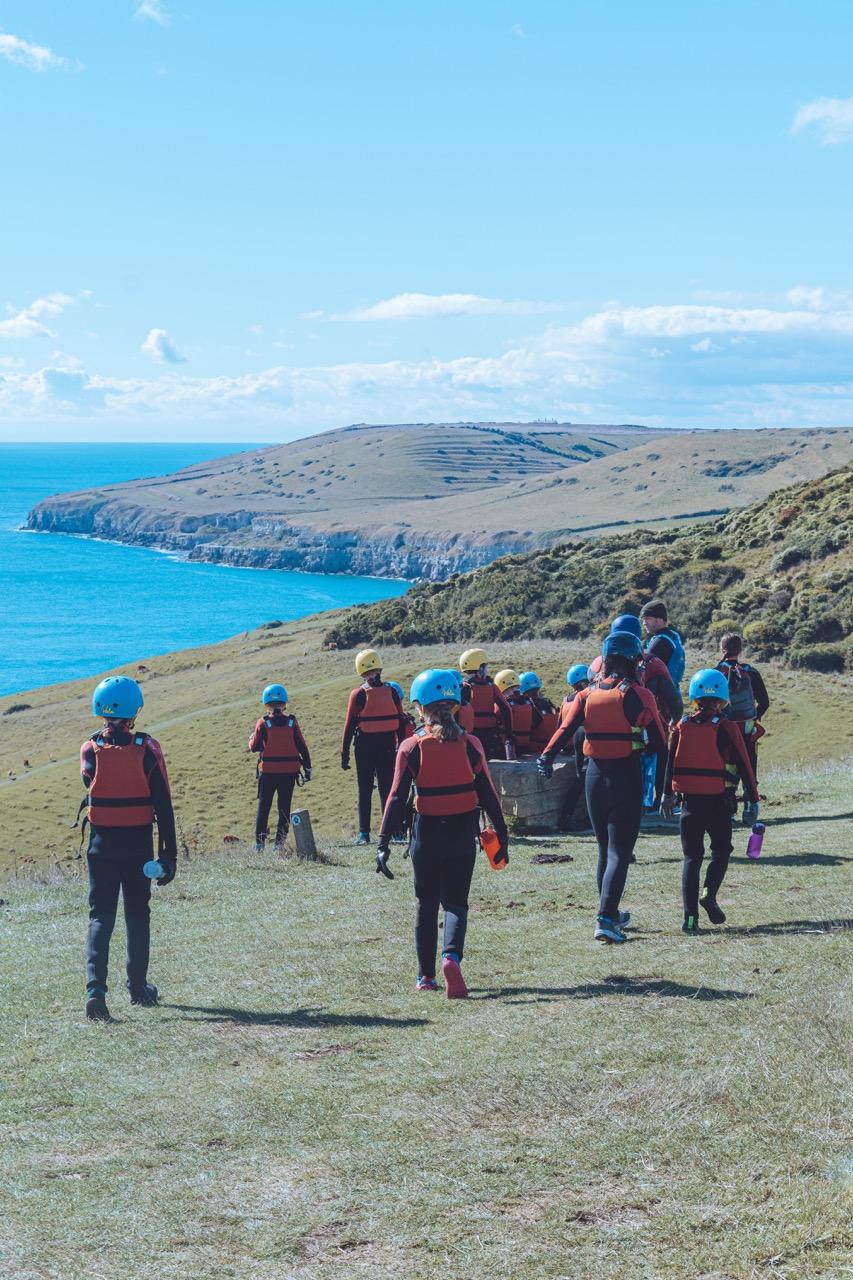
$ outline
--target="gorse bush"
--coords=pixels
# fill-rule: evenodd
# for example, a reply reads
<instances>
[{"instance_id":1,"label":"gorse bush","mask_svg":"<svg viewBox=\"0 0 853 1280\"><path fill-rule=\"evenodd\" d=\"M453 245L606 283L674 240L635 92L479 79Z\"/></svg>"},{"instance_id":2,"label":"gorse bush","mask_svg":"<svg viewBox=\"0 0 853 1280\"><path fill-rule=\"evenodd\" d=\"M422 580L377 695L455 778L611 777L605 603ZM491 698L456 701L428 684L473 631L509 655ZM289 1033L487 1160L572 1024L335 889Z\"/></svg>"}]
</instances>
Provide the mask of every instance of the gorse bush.
<instances>
[{"instance_id":1,"label":"gorse bush","mask_svg":"<svg viewBox=\"0 0 853 1280\"><path fill-rule=\"evenodd\" d=\"M741 630L756 658L778 657L821 671L838 671L850 664L853 632L853 581L850 546L853 468L848 467L817 480L782 490L761 502L711 522L676 531L638 532L567 544L497 560L488 566L441 583L418 584L401 598L349 610L326 637L343 648L384 641L400 644L508 640L538 636L570 639L577 635L605 631L613 615L637 611L651 595L664 597L673 623L687 639L715 643L726 630Z\"/></svg>"}]
</instances>

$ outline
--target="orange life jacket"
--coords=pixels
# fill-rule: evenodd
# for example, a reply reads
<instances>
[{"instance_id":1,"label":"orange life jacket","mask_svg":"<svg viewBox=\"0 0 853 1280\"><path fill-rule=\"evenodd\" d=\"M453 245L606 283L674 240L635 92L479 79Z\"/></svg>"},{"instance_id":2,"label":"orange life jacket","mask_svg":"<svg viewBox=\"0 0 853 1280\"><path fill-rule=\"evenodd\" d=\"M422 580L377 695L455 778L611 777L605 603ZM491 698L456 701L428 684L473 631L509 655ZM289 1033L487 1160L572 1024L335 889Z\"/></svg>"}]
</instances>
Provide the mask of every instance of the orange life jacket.
<instances>
[{"instance_id":1,"label":"orange life jacket","mask_svg":"<svg viewBox=\"0 0 853 1280\"><path fill-rule=\"evenodd\" d=\"M628 758L644 747L643 729L632 725L624 712L624 695L631 687L630 682L624 681L617 686L608 688L590 686L585 702L584 727L585 731L584 754L596 759L613 759Z\"/></svg>"},{"instance_id":2,"label":"orange life jacket","mask_svg":"<svg viewBox=\"0 0 853 1280\"><path fill-rule=\"evenodd\" d=\"M424 816L449 816L472 812L478 808L479 802L474 784L475 775L470 760L465 736L453 742L439 740L423 729L418 731L420 754L420 764L415 784L416 790L415 809Z\"/></svg>"},{"instance_id":3,"label":"orange life jacket","mask_svg":"<svg viewBox=\"0 0 853 1280\"><path fill-rule=\"evenodd\" d=\"M531 737L531 748L544 748L556 731L560 720L560 715L558 711L544 711L539 708L542 719L539 725L533 729Z\"/></svg>"},{"instance_id":4,"label":"orange life jacket","mask_svg":"<svg viewBox=\"0 0 853 1280\"><path fill-rule=\"evenodd\" d=\"M362 686L366 696L365 704L358 716L358 729L366 734L396 732L400 724L400 715L393 691L387 684Z\"/></svg>"},{"instance_id":5,"label":"orange life jacket","mask_svg":"<svg viewBox=\"0 0 853 1280\"><path fill-rule=\"evenodd\" d=\"M466 682L471 692L471 703L474 713L474 728L475 732L491 731L497 728L498 722L498 716L495 707L495 687L490 678L485 680L470 680Z\"/></svg>"},{"instance_id":6,"label":"orange life jacket","mask_svg":"<svg viewBox=\"0 0 853 1280\"><path fill-rule=\"evenodd\" d=\"M475 717L473 702L462 702L457 709L456 716L457 721L467 734L474 731Z\"/></svg>"},{"instance_id":7,"label":"orange life jacket","mask_svg":"<svg viewBox=\"0 0 853 1280\"><path fill-rule=\"evenodd\" d=\"M411 714L404 714L404 724L403 728L404 740L414 736L417 727L415 719Z\"/></svg>"},{"instance_id":8,"label":"orange life jacket","mask_svg":"<svg viewBox=\"0 0 853 1280\"><path fill-rule=\"evenodd\" d=\"M723 758L718 746L718 728L722 717L716 716L701 720L693 716L684 716L679 725L673 767L673 790L689 795L723 795L727 786L736 786L737 768Z\"/></svg>"},{"instance_id":9,"label":"orange life jacket","mask_svg":"<svg viewBox=\"0 0 853 1280\"><path fill-rule=\"evenodd\" d=\"M533 723L533 707L527 699L519 694L508 699L510 710L512 732L516 748L520 752L530 752Z\"/></svg>"},{"instance_id":10,"label":"orange life jacket","mask_svg":"<svg viewBox=\"0 0 853 1280\"><path fill-rule=\"evenodd\" d=\"M133 827L153 824L155 816L149 781L144 768L144 759L147 742L147 734L135 734L131 743L120 746L107 741L99 734L92 739L95 758L95 773L89 789L88 818L90 824L105 827Z\"/></svg>"},{"instance_id":11,"label":"orange life jacket","mask_svg":"<svg viewBox=\"0 0 853 1280\"><path fill-rule=\"evenodd\" d=\"M277 721L272 717L265 717L263 722L266 727L266 739L259 761L259 771L264 774L287 775L298 774L301 762L297 747L295 733L296 718L290 714L283 721Z\"/></svg>"}]
</instances>

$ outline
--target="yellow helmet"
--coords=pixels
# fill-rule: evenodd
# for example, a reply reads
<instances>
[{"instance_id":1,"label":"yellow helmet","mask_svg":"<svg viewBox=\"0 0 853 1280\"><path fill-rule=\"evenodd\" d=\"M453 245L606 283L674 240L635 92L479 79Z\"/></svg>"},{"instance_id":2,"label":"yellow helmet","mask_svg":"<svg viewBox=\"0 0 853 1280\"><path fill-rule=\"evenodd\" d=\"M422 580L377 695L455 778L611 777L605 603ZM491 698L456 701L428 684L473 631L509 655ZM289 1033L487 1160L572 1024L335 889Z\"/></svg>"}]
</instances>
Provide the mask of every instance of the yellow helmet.
<instances>
[{"instance_id":1,"label":"yellow helmet","mask_svg":"<svg viewBox=\"0 0 853 1280\"><path fill-rule=\"evenodd\" d=\"M382 665L381 659L375 650L371 649L366 649L358 653L355 659L355 670L359 676L365 676L369 671L381 669Z\"/></svg>"},{"instance_id":2,"label":"yellow helmet","mask_svg":"<svg viewBox=\"0 0 853 1280\"><path fill-rule=\"evenodd\" d=\"M513 669L503 669L495 675L494 680L495 685L502 693L510 689L519 685L519 676Z\"/></svg>"},{"instance_id":3,"label":"yellow helmet","mask_svg":"<svg viewBox=\"0 0 853 1280\"><path fill-rule=\"evenodd\" d=\"M487 657L485 651L480 648L471 648L462 653L459 662L460 668L463 673L467 672L476 671L479 667L487 664Z\"/></svg>"}]
</instances>

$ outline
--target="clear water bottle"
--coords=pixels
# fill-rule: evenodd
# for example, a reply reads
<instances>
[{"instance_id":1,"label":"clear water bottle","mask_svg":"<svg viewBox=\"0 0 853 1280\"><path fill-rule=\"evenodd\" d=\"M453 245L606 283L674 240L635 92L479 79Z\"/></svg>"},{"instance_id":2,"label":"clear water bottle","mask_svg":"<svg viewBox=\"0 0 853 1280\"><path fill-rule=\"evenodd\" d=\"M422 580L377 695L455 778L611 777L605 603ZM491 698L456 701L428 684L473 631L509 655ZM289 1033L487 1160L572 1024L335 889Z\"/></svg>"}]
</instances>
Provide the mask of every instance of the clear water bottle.
<instances>
[{"instance_id":1,"label":"clear water bottle","mask_svg":"<svg viewBox=\"0 0 853 1280\"><path fill-rule=\"evenodd\" d=\"M761 853L765 829L765 824L759 821L754 824L748 843L747 850L748 857L755 859L759 858Z\"/></svg>"},{"instance_id":2,"label":"clear water bottle","mask_svg":"<svg viewBox=\"0 0 853 1280\"><path fill-rule=\"evenodd\" d=\"M146 862L143 867L143 872L146 877L153 880L162 877L165 873L165 869L163 865L160 861L152 859Z\"/></svg>"}]
</instances>

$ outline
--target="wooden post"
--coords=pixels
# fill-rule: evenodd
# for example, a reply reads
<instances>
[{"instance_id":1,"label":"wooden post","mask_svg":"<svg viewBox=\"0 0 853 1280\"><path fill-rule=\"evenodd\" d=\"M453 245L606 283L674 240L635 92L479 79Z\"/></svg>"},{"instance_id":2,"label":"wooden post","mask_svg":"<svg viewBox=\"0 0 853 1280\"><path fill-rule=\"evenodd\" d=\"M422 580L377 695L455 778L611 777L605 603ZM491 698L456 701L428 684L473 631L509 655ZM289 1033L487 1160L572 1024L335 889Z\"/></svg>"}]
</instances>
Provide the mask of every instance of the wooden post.
<instances>
[{"instance_id":1,"label":"wooden post","mask_svg":"<svg viewBox=\"0 0 853 1280\"><path fill-rule=\"evenodd\" d=\"M317 861L317 851L309 812L306 808L291 812L291 824L298 858Z\"/></svg>"}]
</instances>

